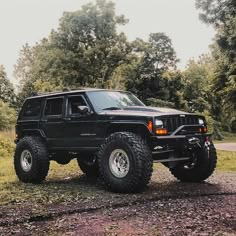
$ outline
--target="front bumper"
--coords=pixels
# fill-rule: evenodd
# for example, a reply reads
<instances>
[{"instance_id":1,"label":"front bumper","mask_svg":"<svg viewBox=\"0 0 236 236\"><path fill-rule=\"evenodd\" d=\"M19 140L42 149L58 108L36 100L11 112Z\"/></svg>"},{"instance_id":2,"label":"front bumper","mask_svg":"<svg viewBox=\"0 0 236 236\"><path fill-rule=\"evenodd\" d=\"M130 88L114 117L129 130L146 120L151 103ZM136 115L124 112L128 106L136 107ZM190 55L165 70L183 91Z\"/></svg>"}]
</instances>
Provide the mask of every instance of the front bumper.
<instances>
[{"instance_id":1,"label":"front bumper","mask_svg":"<svg viewBox=\"0 0 236 236\"><path fill-rule=\"evenodd\" d=\"M179 151L177 152L181 152L184 150L195 147L203 147L205 143L211 136L211 134L198 132L199 128L204 128L204 126L200 125L182 125L169 135L158 136L156 135L151 137L151 141L152 151L160 150L161 151L168 151L169 149Z\"/></svg>"}]
</instances>

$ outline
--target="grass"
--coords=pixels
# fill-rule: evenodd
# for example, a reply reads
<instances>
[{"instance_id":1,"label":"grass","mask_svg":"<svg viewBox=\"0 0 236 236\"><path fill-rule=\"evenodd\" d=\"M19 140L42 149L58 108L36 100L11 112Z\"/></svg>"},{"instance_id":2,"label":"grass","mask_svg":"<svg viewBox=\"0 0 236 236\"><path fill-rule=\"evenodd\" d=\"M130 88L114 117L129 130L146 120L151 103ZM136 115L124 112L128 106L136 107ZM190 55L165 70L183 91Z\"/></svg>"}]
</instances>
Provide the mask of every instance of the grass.
<instances>
[{"instance_id":1,"label":"grass","mask_svg":"<svg viewBox=\"0 0 236 236\"><path fill-rule=\"evenodd\" d=\"M222 132L222 133L224 137L224 139L219 141L220 140L214 140L214 143L236 143L236 133Z\"/></svg>"},{"instance_id":2,"label":"grass","mask_svg":"<svg viewBox=\"0 0 236 236\"><path fill-rule=\"evenodd\" d=\"M60 165L55 162L51 162L50 170L47 178L47 182L37 185L29 184L25 184L19 181L16 176L13 165L13 158L5 158L0 160L0 164L1 168L0 173L0 206L7 205L14 203L14 205L18 205L18 203L29 203L33 205L36 211L43 210L42 206L53 203L53 204L62 203L68 204L73 201L82 200L93 196L96 191L96 186L87 180L80 170L76 161L74 160L69 164L64 166Z\"/></svg>"},{"instance_id":3,"label":"grass","mask_svg":"<svg viewBox=\"0 0 236 236\"><path fill-rule=\"evenodd\" d=\"M3 131L5 132L0 132L0 159L12 156L13 150L14 150L14 146L15 146L13 142L14 138L14 132L12 131Z\"/></svg>"},{"instance_id":4,"label":"grass","mask_svg":"<svg viewBox=\"0 0 236 236\"><path fill-rule=\"evenodd\" d=\"M222 151L218 150L217 152L218 158L217 166L217 170L224 171L236 171L236 152L226 151Z\"/></svg>"}]
</instances>

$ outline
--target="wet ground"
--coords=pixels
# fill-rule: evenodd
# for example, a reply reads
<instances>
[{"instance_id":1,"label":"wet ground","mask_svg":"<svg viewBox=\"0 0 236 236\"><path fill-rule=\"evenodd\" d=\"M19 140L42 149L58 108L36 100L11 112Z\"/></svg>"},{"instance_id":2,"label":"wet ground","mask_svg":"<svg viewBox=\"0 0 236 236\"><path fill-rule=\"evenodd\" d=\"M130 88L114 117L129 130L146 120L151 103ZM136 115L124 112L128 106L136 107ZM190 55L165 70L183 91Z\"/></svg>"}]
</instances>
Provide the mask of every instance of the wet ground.
<instances>
[{"instance_id":1,"label":"wet ground","mask_svg":"<svg viewBox=\"0 0 236 236\"><path fill-rule=\"evenodd\" d=\"M0 235L203 235L236 235L236 172L228 173L218 172L211 177L206 182L197 184L181 183L175 180L170 174L168 170L162 168L154 171L151 183L149 187L145 192L138 194L115 194L104 190L96 180L87 179L84 175L70 179L58 182L58 185L70 184L72 182L82 189L85 195L68 202L50 204L39 206L35 209L31 202L25 201L25 204L15 202L10 205L2 207L0 214ZM49 181L44 184L51 184Z\"/></svg>"}]
</instances>

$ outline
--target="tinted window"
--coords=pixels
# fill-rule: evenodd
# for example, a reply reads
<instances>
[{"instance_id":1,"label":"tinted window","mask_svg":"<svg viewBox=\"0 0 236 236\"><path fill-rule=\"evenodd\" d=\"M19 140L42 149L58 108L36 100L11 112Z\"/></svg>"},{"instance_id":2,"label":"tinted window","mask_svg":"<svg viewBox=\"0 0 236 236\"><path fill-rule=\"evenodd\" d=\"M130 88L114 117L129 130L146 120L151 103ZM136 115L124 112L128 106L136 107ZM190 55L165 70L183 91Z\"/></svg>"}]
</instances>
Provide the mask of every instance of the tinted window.
<instances>
[{"instance_id":1,"label":"tinted window","mask_svg":"<svg viewBox=\"0 0 236 236\"><path fill-rule=\"evenodd\" d=\"M28 101L25 108L22 116L26 118L29 117L38 117L40 116L40 112L42 103L42 100L36 99L31 99L33 100L28 100Z\"/></svg>"},{"instance_id":2,"label":"tinted window","mask_svg":"<svg viewBox=\"0 0 236 236\"><path fill-rule=\"evenodd\" d=\"M63 102L63 98L57 98L53 99L49 99L47 100L44 114L46 116L57 115L61 115L62 113Z\"/></svg>"},{"instance_id":3,"label":"tinted window","mask_svg":"<svg viewBox=\"0 0 236 236\"><path fill-rule=\"evenodd\" d=\"M123 109L127 107L134 106L145 106L140 100L131 93L126 92L112 91L88 91L87 94L94 107L97 112L101 112L103 110L108 110Z\"/></svg>"},{"instance_id":4,"label":"tinted window","mask_svg":"<svg viewBox=\"0 0 236 236\"><path fill-rule=\"evenodd\" d=\"M78 107L81 106L87 106L86 102L85 101L82 96L72 96L74 97L69 97L68 100L68 114L71 115L76 114L80 114L79 111Z\"/></svg>"}]
</instances>

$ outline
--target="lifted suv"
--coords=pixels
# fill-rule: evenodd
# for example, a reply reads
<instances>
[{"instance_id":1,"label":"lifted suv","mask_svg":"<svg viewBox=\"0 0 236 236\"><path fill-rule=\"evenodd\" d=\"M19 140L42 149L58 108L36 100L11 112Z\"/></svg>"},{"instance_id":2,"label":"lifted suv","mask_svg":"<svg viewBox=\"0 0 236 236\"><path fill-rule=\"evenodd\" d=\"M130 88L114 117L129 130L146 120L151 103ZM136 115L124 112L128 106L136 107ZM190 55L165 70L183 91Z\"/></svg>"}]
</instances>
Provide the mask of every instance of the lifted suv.
<instances>
[{"instance_id":1,"label":"lifted suv","mask_svg":"<svg viewBox=\"0 0 236 236\"><path fill-rule=\"evenodd\" d=\"M54 160L61 164L68 164L72 158L76 158L82 171L89 176L99 176L106 187L112 191L121 192L136 192L145 188L151 178L153 162L160 162L170 169L171 173L180 181L199 182L208 178L214 171L217 158L215 148L209 138L205 118L202 116L165 108L147 107L137 98L129 92L95 89L89 89L35 96L26 99L18 118L16 128L16 149L14 159L15 172L22 182L39 183L46 178L49 168L50 161Z\"/></svg>"}]
</instances>

